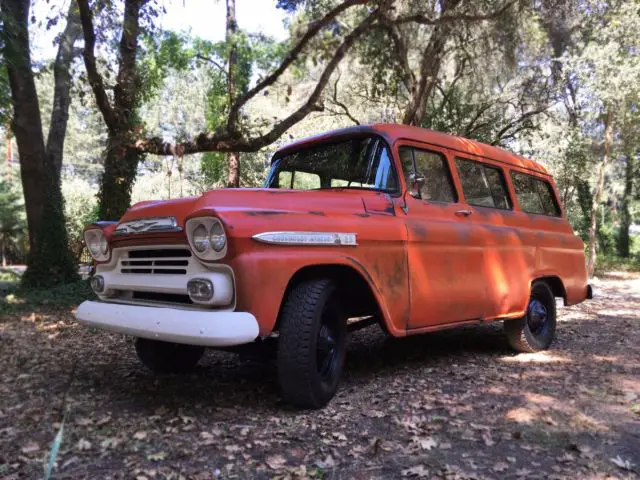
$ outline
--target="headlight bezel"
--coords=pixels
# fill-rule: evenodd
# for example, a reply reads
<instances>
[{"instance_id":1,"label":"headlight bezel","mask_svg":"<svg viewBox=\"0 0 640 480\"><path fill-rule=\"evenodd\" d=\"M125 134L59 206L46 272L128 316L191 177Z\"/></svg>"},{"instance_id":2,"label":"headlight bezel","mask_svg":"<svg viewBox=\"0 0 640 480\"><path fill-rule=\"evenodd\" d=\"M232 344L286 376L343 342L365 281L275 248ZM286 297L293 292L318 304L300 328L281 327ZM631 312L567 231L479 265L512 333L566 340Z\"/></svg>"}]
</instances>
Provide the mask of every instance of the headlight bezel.
<instances>
[{"instance_id":1,"label":"headlight bezel","mask_svg":"<svg viewBox=\"0 0 640 480\"><path fill-rule=\"evenodd\" d=\"M85 230L83 235L85 244L92 258L98 262L105 262L109 261L111 254L111 250L107 239L101 229L97 228L91 228L86 230ZM95 250L91 248L95 245Z\"/></svg>"},{"instance_id":2,"label":"headlight bezel","mask_svg":"<svg viewBox=\"0 0 640 480\"><path fill-rule=\"evenodd\" d=\"M214 261L222 259L226 256L228 249L228 239L224 225L217 217L195 217L187 220L185 224L185 228L189 245L192 251L197 258L204 261ZM202 251L197 248L194 242L194 232L201 226L205 227L207 234L207 243L206 248ZM224 237L222 247L219 251L215 249L212 240L212 236L214 227L223 233L215 235Z\"/></svg>"}]
</instances>

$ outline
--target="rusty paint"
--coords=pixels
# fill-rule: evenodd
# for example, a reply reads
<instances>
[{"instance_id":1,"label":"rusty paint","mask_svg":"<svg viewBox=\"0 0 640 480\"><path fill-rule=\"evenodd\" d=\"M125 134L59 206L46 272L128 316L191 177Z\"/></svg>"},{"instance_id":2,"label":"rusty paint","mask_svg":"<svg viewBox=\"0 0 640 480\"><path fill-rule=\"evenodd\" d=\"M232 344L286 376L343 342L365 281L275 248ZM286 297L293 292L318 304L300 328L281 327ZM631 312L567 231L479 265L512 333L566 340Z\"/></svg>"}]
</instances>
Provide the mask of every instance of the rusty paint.
<instances>
[{"instance_id":1,"label":"rusty paint","mask_svg":"<svg viewBox=\"0 0 640 480\"><path fill-rule=\"evenodd\" d=\"M272 216L285 215L289 213L287 212L279 211L259 210L257 211L248 211L244 212L245 215L254 217L259 216Z\"/></svg>"},{"instance_id":2,"label":"rusty paint","mask_svg":"<svg viewBox=\"0 0 640 480\"><path fill-rule=\"evenodd\" d=\"M421 201L408 195L402 173L400 198L378 191L348 189L300 191L276 189L230 189L211 191L200 196L177 200L140 203L130 209L122 220L174 215L182 228L190 217L215 216L221 218L228 236L228 254L222 261L233 269L236 279L237 310L251 312L258 319L261 335L272 332L289 281L300 268L317 265L344 265L357 270L369 285L379 305L387 329L394 337L485 320L516 317L526 309L531 281L550 275L561 278L569 305L585 300L587 281L582 240L575 236L565 217L557 218L523 213L513 197L513 210L500 210L467 205L455 167L456 152L462 152L500 168L517 168L554 183L544 168L532 161L477 142L406 126L375 125L340 131L334 135L347 137L355 132L379 134L390 145L396 170L403 172L397 149L404 144L437 151L444 156L453 177L453 186L460 200L455 203ZM252 237L266 229L277 231L319 231L352 232L357 235L358 246L274 246L255 242ZM112 247L139 245L187 245L186 232L142 234L138 236L111 237L113 226L105 226L103 231ZM291 151L333 138L331 133L318 138L304 140L280 151ZM394 203L406 202L406 214L396 215ZM455 214L460 209L472 210L472 215L463 218ZM514 196L510 175L505 174L509 195Z\"/></svg>"}]
</instances>

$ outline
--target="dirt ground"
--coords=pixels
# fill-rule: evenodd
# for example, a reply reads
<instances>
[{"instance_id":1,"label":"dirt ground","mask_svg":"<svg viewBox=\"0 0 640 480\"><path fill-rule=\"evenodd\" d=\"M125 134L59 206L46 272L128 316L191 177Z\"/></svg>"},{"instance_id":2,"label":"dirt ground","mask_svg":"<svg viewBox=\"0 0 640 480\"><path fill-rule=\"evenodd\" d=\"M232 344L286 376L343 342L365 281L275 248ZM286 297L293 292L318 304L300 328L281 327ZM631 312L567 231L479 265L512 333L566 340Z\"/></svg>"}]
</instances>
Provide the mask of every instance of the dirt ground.
<instances>
[{"instance_id":1,"label":"dirt ground","mask_svg":"<svg viewBox=\"0 0 640 480\"><path fill-rule=\"evenodd\" d=\"M550 479L640 478L640 278L610 276L596 283L597 300L560 310L558 337L551 351L540 354L513 354L506 346L500 325L470 328L398 340L388 338L376 327L359 331L351 337L346 371L339 394L325 410L301 413L280 403L273 364L219 352L209 352L196 373L185 376L156 377L138 363L129 338L76 326L69 311L0 318L0 478L41 478L49 447L60 426L65 395L67 413L63 438L54 472L55 478L194 478L341 478Z\"/></svg>"}]
</instances>

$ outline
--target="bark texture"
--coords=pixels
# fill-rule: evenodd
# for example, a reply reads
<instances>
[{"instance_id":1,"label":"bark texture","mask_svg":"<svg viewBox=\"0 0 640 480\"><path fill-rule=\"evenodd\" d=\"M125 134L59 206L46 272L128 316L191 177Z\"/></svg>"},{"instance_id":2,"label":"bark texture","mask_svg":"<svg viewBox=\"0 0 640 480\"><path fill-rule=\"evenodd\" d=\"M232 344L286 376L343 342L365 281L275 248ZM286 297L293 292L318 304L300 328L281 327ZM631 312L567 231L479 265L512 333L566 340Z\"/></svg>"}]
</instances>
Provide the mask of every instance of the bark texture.
<instances>
[{"instance_id":1,"label":"bark texture","mask_svg":"<svg viewBox=\"0 0 640 480\"><path fill-rule=\"evenodd\" d=\"M234 105L237 95L237 35L238 29L236 17L236 4L235 0L226 0L226 41L229 47L227 83L229 106ZM227 187L232 188L238 188L240 185L240 156L239 152L228 152L226 156L227 160L228 174ZM228 124L228 130L234 134L239 131L238 117L239 113L239 109L231 109L229 113Z\"/></svg>"},{"instance_id":2,"label":"bark texture","mask_svg":"<svg viewBox=\"0 0 640 480\"><path fill-rule=\"evenodd\" d=\"M99 194L99 216L101 220L118 220L125 212L131 203L131 193L141 155L133 146L139 125L136 112L139 95L136 66L141 10L147 0L125 0L123 28L119 44L118 70L113 91L113 101L109 99L103 79L98 70L95 55L96 37L92 11L87 0L77 0L85 44L83 54L87 75L99 109L107 127L108 137L104 160L105 171L101 179Z\"/></svg>"},{"instance_id":3,"label":"bark texture","mask_svg":"<svg viewBox=\"0 0 640 480\"><path fill-rule=\"evenodd\" d=\"M4 41L4 55L11 89L13 109L12 130L15 136L20 156L21 174L26 209L30 248L27 270L23 277L23 283L32 286L49 285L77 279L74 259L69 249L64 217L63 198L60 190L59 171L49 155L45 146L38 99L31 63L28 26L30 5L30 0L0 0L0 7L3 17L4 28L1 33ZM59 104L60 89L55 92L54 105Z\"/></svg>"},{"instance_id":4,"label":"bark texture","mask_svg":"<svg viewBox=\"0 0 640 480\"><path fill-rule=\"evenodd\" d=\"M604 116L604 134L603 155L598 170L597 179L593 195L588 234L588 248L589 256L587 266L587 270L589 277L593 276L595 268L597 256L597 221L598 211L601 201L602 192L604 188L604 182L606 169L610 159L611 148L613 141L613 124L614 122L612 109L608 109Z\"/></svg>"},{"instance_id":5,"label":"bark texture","mask_svg":"<svg viewBox=\"0 0 640 480\"><path fill-rule=\"evenodd\" d=\"M635 172L635 154L629 151L626 155L625 182L620 211L620 227L618 235L618 254L624 258L629 258L630 254L630 240L629 229L632 222L632 218L630 208L633 197L633 184Z\"/></svg>"}]
</instances>

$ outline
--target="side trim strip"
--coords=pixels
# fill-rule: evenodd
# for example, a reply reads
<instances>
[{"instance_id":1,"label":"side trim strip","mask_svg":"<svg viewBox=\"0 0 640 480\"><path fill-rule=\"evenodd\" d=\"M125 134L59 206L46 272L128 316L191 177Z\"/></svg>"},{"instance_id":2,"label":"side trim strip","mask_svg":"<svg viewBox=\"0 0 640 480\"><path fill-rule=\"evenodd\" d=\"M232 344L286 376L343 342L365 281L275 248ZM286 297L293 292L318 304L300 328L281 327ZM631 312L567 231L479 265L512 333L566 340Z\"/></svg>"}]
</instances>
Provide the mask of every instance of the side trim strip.
<instances>
[{"instance_id":1,"label":"side trim strip","mask_svg":"<svg viewBox=\"0 0 640 480\"><path fill-rule=\"evenodd\" d=\"M336 246L357 246L357 233L333 232L293 231L275 231L273 232L265 232L254 235L252 238L257 241L270 244L297 245L313 245Z\"/></svg>"}]
</instances>

